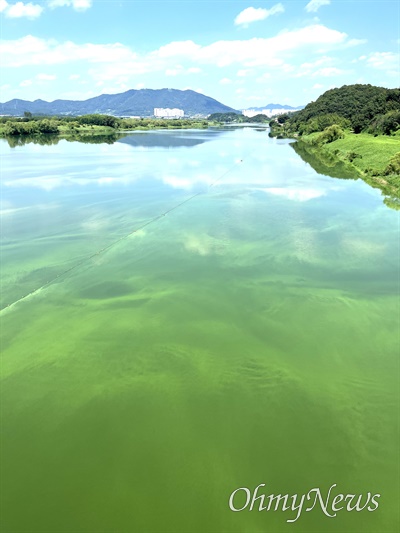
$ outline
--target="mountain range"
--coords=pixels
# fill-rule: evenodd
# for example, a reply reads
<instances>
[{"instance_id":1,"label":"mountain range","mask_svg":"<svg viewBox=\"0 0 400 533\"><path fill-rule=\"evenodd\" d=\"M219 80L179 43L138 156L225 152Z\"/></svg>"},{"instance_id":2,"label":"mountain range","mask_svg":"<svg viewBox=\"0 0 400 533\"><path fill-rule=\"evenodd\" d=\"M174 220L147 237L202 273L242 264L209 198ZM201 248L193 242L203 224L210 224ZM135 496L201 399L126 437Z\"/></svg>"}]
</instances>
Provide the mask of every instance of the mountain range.
<instances>
[{"instance_id":1,"label":"mountain range","mask_svg":"<svg viewBox=\"0 0 400 533\"><path fill-rule=\"evenodd\" d=\"M57 115L80 115L96 113L120 116L137 116L146 117L153 116L155 108L178 108L183 110L186 116L207 116L214 113L236 112L233 108L227 106L210 97L191 90L161 89L155 90L149 89L131 90L117 94L105 94L82 101L66 100L56 100L52 102L41 100L30 101L15 99L0 104L0 114L6 115L21 116L26 111L34 114Z\"/></svg>"},{"instance_id":2,"label":"mountain range","mask_svg":"<svg viewBox=\"0 0 400 533\"><path fill-rule=\"evenodd\" d=\"M285 105L270 103L263 107L255 107L249 108L245 111L257 111L261 113L262 111L271 110L279 110L292 111L296 111L304 108L304 106L293 107L289 105Z\"/></svg>"},{"instance_id":3,"label":"mountain range","mask_svg":"<svg viewBox=\"0 0 400 533\"><path fill-rule=\"evenodd\" d=\"M0 103L0 115L22 116L26 111L33 114L54 115L81 115L97 113L118 116L132 116L149 117L154 115L154 108L175 108L182 109L187 117L194 116L206 117L215 113L242 113L206 95L190 90L164 89L144 89L136 90L132 89L125 92L116 94L103 94L83 101L69 100L56 100L51 103L40 99L33 101L14 99L4 103ZM269 115L278 112L294 111L303 108L277 104L269 104L263 107L245 109L253 114L261 113Z\"/></svg>"}]
</instances>

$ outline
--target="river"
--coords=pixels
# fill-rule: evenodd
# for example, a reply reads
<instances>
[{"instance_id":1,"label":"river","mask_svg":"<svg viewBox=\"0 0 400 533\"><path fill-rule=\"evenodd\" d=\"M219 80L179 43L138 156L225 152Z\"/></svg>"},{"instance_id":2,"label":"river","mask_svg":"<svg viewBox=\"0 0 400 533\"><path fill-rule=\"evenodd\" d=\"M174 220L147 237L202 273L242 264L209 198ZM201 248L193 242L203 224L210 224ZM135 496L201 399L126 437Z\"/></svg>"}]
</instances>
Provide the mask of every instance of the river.
<instances>
[{"instance_id":1,"label":"river","mask_svg":"<svg viewBox=\"0 0 400 533\"><path fill-rule=\"evenodd\" d=\"M288 140L270 139L265 129L245 127L192 131L134 132L109 145L62 141L47 145L27 144L12 148L0 139L1 169L2 275L1 306L2 530L9 533L126 532L213 533L395 531L398 523L399 305L399 214L384 205L380 191L359 180L333 178L318 173L295 153ZM375 512L343 510L328 518L318 505L291 524L293 510L231 512L228 503L231 493L242 486L252 489L264 482L266 494L305 494L317 486L325 496L333 483L337 494L380 494L379 507Z\"/></svg>"}]
</instances>

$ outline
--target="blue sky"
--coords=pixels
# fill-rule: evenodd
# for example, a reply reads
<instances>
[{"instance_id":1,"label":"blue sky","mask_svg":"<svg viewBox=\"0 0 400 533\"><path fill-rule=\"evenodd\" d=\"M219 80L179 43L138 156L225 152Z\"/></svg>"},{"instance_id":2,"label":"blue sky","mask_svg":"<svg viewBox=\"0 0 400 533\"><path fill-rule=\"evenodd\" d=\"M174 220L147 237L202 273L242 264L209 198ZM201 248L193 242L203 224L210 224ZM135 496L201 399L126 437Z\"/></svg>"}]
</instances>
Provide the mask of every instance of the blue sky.
<instances>
[{"instance_id":1,"label":"blue sky","mask_svg":"<svg viewBox=\"0 0 400 533\"><path fill-rule=\"evenodd\" d=\"M58 98L85 99L104 93L118 93L129 89L158 88L194 89L237 109L262 106L271 102L296 106L308 103L330 88L355 83L367 83L388 87L400 87L400 1L328 0L288 0L266 2L220 0L141 1L73 0L17 1L0 0L1 22L0 59L1 63L0 102L16 98L53 100Z\"/></svg>"}]
</instances>

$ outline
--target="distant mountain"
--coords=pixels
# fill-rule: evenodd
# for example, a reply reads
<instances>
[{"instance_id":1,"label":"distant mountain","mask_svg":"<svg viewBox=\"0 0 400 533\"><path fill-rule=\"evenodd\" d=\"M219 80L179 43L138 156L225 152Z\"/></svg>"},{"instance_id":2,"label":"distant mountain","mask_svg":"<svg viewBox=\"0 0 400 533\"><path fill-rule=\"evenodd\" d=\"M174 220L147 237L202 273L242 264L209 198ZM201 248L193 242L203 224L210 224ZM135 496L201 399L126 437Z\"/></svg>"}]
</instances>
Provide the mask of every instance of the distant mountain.
<instances>
[{"instance_id":1,"label":"distant mountain","mask_svg":"<svg viewBox=\"0 0 400 533\"><path fill-rule=\"evenodd\" d=\"M14 99L4 103L0 103L0 114L7 115L21 116L26 111L36 114L57 115L80 115L96 113L120 116L153 116L154 108L178 108L184 110L186 116L192 116L196 115L205 116L219 112L229 112L236 111L212 98L191 90L162 89L156 90L148 89L132 90L117 94L104 94L84 101L64 100L56 100L52 102L48 102L39 99L32 102L18 99Z\"/></svg>"},{"instance_id":2,"label":"distant mountain","mask_svg":"<svg viewBox=\"0 0 400 533\"><path fill-rule=\"evenodd\" d=\"M288 105L284 105L271 103L263 107L253 107L246 110L244 111L256 111L261 112L265 110L271 110L269 111L275 110L279 110L294 111L299 110L304 108L304 106L293 107Z\"/></svg>"},{"instance_id":3,"label":"distant mountain","mask_svg":"<svg viewBox=\"0 0 400 533\"><path fill-rule=\"evenodd\" d=\"M243 115L249 117L253 117L259 114L265 115L268 117L270 117L282 114L289 113L300 110L304 108L304 106L294 107L288 105L284 105L271 103L263 107L257 107L246 109L242 111Z\"/></svg>"}]
</instances>

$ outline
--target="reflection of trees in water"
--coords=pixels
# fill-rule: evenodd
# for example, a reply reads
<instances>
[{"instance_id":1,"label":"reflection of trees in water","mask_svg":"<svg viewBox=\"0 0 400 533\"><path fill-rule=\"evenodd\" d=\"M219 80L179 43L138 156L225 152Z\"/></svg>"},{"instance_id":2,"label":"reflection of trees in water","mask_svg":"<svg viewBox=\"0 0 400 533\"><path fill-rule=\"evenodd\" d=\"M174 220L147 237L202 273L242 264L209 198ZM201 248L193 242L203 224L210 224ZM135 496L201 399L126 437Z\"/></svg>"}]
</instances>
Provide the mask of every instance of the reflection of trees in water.
<instances>
[{"instance_id":1,"label":"reflection of trees in water","mask_svg":"<svg viewBox=\"0 0 400 533\"><path fill-rule=\"evenodd\" d=\"M55 134L32 134L5 136L5 138L11 148L31 143L43 145L54 145L63 140L70 142L79 142L89 144L113 144L118 141L128 144L134 147L147 148L163 147L161 148L192 147L211 140L216 136L223 132L218 130L205 132L199 131L193 132L189 135L185 132L142 132L128 133L114 132L105 134L73 133L66 136L62 136Z\"/></svg>"},{"instance_id":2,"label":"reflection of trees in water","mask_svg":"<svg viewBox=\"0 0 400 533\"><path fill-rule=\"evenodd\" d=\"M360 174L353 168L344 162L338 160L334 155L319 151L303 142L298 141L290 144L294 151L318 173L332 177L342 179L362 179ZM379 189L384 197L383 202L389 207L393 209L400 210L400 197L394 192L392 187L383 181L380 182L367 177L363 179L371 186Z\"/></svg>"},{"instance_id":3,"label":"reflection of trees in water","mask_svg":"<svg viewBox=\"0 0 400 533\"><path fill-rule=\"evenodd\" d=\"M357 179L361 176L356 170L345 163L339 160L334 156L320 151L317 153L315 148L311 147L305 143L300 141L294 143L290 143L290 145L299 156L306 162L317 172L320 174L341 179Z\"/></svg>"},{"instance_id":4,"label":"reflection of trees in water","mask_svg":"<svg viewBox=\"0 0 400 533\"><path fill-rule=\"evenodd\" d=\"M19 146L23 146L27 144L54 145L58 144L61 140L65 140L68 142L81 142L87 144L112 144L127 134L112 133L110 134L88 135L79 134L62 137L56 134L48 134L38 135L38 134L18 136L6 136L5 138L9 146L12 148Z\"/></svg>"},{"instance_id":5,"label":"reflection of trees in water","mask_svg":"<svg viewBox=\"0 0 400 533\"><path fill-rule=\"evenodd\" d=\"M384 204L390 208L400 211L400 198L398 197L392 196L388 196L384 198Z\"/></svg>"},{"instance_id":6,"label":"reflection of trees in water","mask_svg":"<svg viewBox=\"0 0 400 533\"><path fill-rule=\"evenodd\" d=\"M23 146L30 143L42 145L54 145L58 144L59 140L59 136L56 134L46 134L40 135L36 134L28 135L18 136L12 135L14 136L6 136L5 138L11 148L19 146Z\"/></svg>"},{"instance_id":7,"label":"reflection of trees in water","mask_svg":"<svg viewBox=\"0 0 400 533\"><path fill-rule=\"evenodd\" d=\"M77 134L66 137L63 139L69 142L81 142L87 144L113 144L127 134L113 133L109 134L87 135Z\"/></svg>"}]
</instances>

